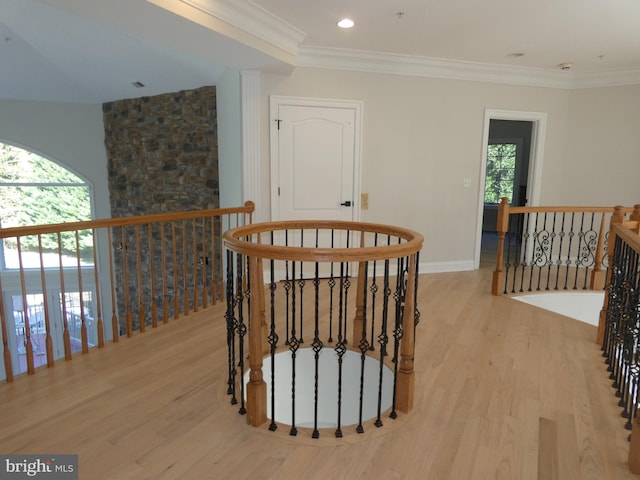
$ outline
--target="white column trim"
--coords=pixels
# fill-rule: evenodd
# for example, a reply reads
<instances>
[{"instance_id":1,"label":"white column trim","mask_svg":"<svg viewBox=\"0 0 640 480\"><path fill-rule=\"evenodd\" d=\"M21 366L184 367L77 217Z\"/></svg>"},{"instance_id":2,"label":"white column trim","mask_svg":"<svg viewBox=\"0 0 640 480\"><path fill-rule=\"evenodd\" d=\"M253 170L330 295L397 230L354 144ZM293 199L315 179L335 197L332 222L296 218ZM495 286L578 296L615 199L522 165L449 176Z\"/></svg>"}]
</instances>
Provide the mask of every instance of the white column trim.
<instances>
[{"instance_id":1,"label":"white column trim","mask_svg":"<svg viewBox=\"0 0 640 480\"><path fill-rule=\"evenodd\" d=\"M260 105L261 81L260 72L251 70L241 70L241 79L242 149L242 178L243 190L242 194L243 202L250 200L256 204L256 209L254 215L254 222L267 220L263 215L260 184L261 174L260 133Z\"/></svg>"}]
</instances>

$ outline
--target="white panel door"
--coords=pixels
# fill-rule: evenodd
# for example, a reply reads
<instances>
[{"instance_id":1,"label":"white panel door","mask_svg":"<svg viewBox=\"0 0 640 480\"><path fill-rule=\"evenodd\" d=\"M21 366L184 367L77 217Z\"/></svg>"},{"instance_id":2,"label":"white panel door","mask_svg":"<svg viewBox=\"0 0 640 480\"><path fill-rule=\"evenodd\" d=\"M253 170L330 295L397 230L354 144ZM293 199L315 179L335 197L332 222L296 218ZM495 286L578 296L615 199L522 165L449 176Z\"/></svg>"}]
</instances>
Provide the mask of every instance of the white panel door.
<instances>
[{"instance_id":1,"label":"white panel door","mask_svg":"<svg viewBox=\"0 0 640 480\"><path fill-rule=\"evenodd\" d=\"M359 109L354 106L324 106L318 101L311 101L307 104L301 99L290 101L280 97L272 99L272 220L355 220L359 218L356 199L359 195L358 128Z\"/></svg>"}]
</instances>

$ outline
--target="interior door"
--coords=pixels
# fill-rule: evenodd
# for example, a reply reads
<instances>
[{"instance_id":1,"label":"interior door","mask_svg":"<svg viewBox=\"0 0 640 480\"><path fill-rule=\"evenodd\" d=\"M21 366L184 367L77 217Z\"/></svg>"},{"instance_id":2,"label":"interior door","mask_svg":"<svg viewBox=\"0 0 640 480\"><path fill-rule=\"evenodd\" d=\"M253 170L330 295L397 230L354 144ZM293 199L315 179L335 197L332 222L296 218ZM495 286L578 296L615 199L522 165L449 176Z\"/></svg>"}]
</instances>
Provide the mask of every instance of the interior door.
<instances>
[{"instance_id":1,"label":"interior door","mask_svg":"<svg viewBox=\"0 0 640 480\"><path fill-rule=\"evenodd\" d=\"M351 102L283 97L271 97L271 208L273 221L288 220L330 220L359 221L359 184L360 126L361 106L359 102ZM344 246L347 240L343 234L323 232L319 235L310 232L304 235L291 235L286 239L287 245L320 246ZM358 240L350 237L351 242Z\"/></svg>"},{"instance_id":2,"label":"interior door","mask_svg":"<svg viewBox=\"0 0 640 480\"><path fill-rule=\"evenodd\" d=\"M278 97L272 99L272 217L273 221L298 219L313 220L358 220L359 172L357 159L358 151L358 119L359 113L355 107L350 105L334 105L329 102L325 106L321 100L289 99Z\"/></svg>"}]
</instances>

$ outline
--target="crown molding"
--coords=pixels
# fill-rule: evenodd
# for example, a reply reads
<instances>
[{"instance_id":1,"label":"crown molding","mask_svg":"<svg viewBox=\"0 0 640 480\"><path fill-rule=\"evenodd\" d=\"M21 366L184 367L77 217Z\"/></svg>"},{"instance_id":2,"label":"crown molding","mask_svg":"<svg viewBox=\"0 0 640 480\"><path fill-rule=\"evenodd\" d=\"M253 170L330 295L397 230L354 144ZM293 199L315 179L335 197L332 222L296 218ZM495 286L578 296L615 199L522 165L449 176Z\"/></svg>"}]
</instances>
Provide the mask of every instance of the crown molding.
<instances>
[{"instance_id":1,"label":"crown molding","mask_svg":"<svg viewBox=\"0 0 640 480\"><path fill-rule=\"evenodd\" d=\"M145 0L239 42L292 64L295 63L300 45L306 36L305 32L290 24L249 0Z\"/></svg>"},{"instance_id":2,"label":"crown molding","mask_svg":"<svg viewBox=\"0 0 640 480\"><path fill-rule=\"evenodd\" d=\"M575 71L566 71L452 60L415 56L333 48L306 46L302 46L299 50L297 67L332 69L373 73L429 77L434 78L483 82L537 87L569 89L640 84L640 68L579 73Z\"/></svg>"},{"instance_id":3,"label":"crown molding","mask_svg":"<svg viewBox=\"0 0 640 480\"><path fill-rule=\"evenodd\" d=\"M576 73L573 88L577 89L588 88L607 87L637 85L640 84L640 67L622 68L603 70L595 70Z\"/></svg>"},{"instance_id":4,"label":"crown molding","mask_svg":"<svg viewBox=\"0 0 640 480\"><path fill-rule=\"evenodd\" d=\"M268 43L284 50L291 54L297 54L299 46L306 36L306 33L290 24L249 0L180 0L180 1L233 26Z\"/></svg>"}]
</instances>

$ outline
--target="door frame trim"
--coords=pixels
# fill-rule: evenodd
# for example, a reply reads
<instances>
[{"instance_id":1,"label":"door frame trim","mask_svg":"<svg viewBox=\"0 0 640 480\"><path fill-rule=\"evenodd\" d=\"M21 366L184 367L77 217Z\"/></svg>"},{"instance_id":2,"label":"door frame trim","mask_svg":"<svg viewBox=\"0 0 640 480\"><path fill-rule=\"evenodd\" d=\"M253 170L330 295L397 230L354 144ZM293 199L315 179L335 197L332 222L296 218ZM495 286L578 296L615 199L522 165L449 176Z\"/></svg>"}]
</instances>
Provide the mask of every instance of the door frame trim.
<instances>
[{"instance_id":1,"label":"door frame trim","mask_svg":"<svg viewBox=\"0 0 640 480\"><path fill-rule=\"evenodd\" d=\"M352 221L360 221L361 215L360 201L361 193L362 161L362 135L363 101L350 100L272 95L268 98L270 102L269 113L270 157L270 204L271 221L280 220L278 207L279 201L278 197L279 179L279 139L276 126L278 108L282 105L317 107L349 109L354 110L355 123L354 128L354 161L353 184L354 196L352 214Z\"/></svg>"},{"instance_id":2,"label":"door frame trim","mask_svg":"<svg viewBox=\"0 0 640 480\"><path fill-rule=\"evenodd\" d=\"M531 150L527 180L528 204L535 205L539 203L544 154L547 114L543 112L535 112L492 109L486 108L484 114L484 121L478 196L478 207L476 231L476 241L474 259L474 268L478 270L480 262L484 200L484 187L486 179L486 167L490 120L504 120L527 121L532 122L532 133Z\"/></svg>"}]
</instances>

